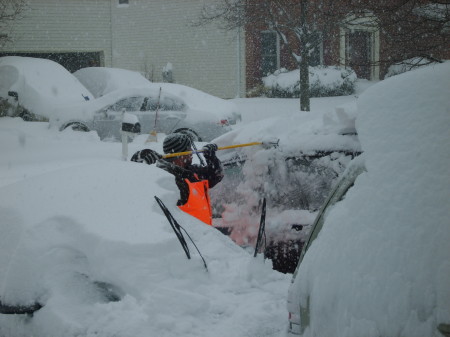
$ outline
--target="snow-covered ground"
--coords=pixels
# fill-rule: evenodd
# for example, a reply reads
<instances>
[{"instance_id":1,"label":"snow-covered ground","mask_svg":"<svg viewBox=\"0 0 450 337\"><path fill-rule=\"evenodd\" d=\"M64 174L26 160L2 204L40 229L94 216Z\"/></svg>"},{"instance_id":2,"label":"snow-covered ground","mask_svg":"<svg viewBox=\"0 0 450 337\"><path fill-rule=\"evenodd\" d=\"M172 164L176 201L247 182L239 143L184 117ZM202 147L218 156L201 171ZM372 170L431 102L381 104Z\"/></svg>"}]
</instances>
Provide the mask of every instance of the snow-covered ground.
<instances>
[{"instance_id":1,"label":"snow-covered ground","mask_svg":"<svg viewBox=\"0 0 450 337\"><path fill-rule=\"evenodd\" d=\"M59 132L47 129L47 123L32 123L4 117L0 122L1 151L0 226L0 296L3 303L25 305L38 301L45 306L31 317L20 315L0 315L0 336L179 336L269 336L284 330L286 322L285 298L290 277L273 271L270 263L252 257L220 232L197 221L174 207L179 194L171 175L155 167L121 160L121 144L101 142L94 133ZM192 260L188 260L168 222L153 197L160 197L196 243L208 266L207 273L194 247L190 245ZM115 285L122 299L118 302L107 302L92 290L94 281ZM146 137L140 137L130 148L143 148Z\"/></svg>"},{"instance_id":2,"label":"snow-covered ground","mask_svg":"<svg viewBox=\"0 0 450 337\"><path fill-rule=\"evenodd\" d=\"M218 231L183 213L175 207L179 195L172 176L156 167L122 160L122 144L100 141L95 133L80 133L69 130L59 132L40 122L33 123L7 117L0 119L0 288L0 298L3 303L27 305L37 301L44 306L32 315L0 315L0 337L140 336L245 337L284 336L287 328L286 296L291 277L272 270L270 261L265 261L259 256L255 258ZM244 124L254 123L266 118L289 119L298 109L299 100L235 99L241 110ZM302 113L298 120L322 122L327 114L332 119L336 106L344 106L351 111L360 92L353 96L313 99L311 113ZM168 222L155 200L154 195L161 199L195 242L208 266L208 272L194 246L189 243L191 257L189 261ZM161 152L163 135L159 134L157 143L146 143L147 135L138 136L129 144L128 159L134 151L149 147ZM287 144L294 130L302 131L302 122L280 133L280 144ZM366 98L366 104L375 104L379 97ZM372 295L368 299L372 306L377 297ZM433 214L424 217L431 222ZM111 293L120 301L112 301ZM104 283L110 285L107 292ZM442 303L449 303L446 297Z\"/></svg>"},{"instance_id":3,"label":"snow-covered ground","mask_svg":"<svg viewBox=\"0 0 450 337\"><path fill-rule=\"evenodd\" d=\"M178 191L171 175L155 167L122 160L122 147L121 143L100 141L95 132L83 133L66 130L60 133L43 122L25 122L18 118L0 118L0 232L0 300L7 305L28 305L37 301L44 306L31 317L20 315L0 315L0 337L32 336L171 336L283 336L287 325L286 298L290 277L272 270L270 260L263 261L262 257L255 258L218 231L184 214L175 207ZM281 119L297 110L298 100L236 99L242 109L244 126L278 113ZM153 196L161 198L179 222L192 237L209 267L207 273L194 247L190 244L192 260L188 260L168 222ZM354 104L355 96L313 100L313 112L304 114L305 120L322 119L322 115L334 111L334 106L344 103ZM137 150L148 146L162 153L163 134L159 134L157 143L146 143L147 135L138 136L129 144L128 158ZM121 301L109 302L100 294L95 282L105 282L112 285ZM261 110L261 101L266 110Z\"/></svg>"}]
</instances>

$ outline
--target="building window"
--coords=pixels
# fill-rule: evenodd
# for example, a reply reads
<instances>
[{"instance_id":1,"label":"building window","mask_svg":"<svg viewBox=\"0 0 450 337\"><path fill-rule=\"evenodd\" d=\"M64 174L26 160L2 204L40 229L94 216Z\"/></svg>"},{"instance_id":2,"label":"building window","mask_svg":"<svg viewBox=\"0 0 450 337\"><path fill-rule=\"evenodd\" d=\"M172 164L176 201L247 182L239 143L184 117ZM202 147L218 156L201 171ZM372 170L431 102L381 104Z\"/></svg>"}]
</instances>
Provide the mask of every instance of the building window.
<instances>
[{"instance_id":1,"label":"building window","mask_svg":"<svg viewBox=\"0 0 450 337\"><path fill-rule=\"evenodd\" d=\"M280 67L279 54L279 40L276 32L270 31L263 31L261 34L261 72L262 76L266 76L272 73Z\"/></svg>"},{"instance_id":2,"label":"building window","mask_svg":"<svg viewBox=\"0 0 450 337\"><path fill-rule=\"evenodd\" d=\"M356 73L357 77L372 80L378 80L380 72L379 57L380 59L380 31L378 25L378 19L369 12L362 16L349 15L345 20L340 33L340 64L351 67Z\"/></svg>"},{"instance_id":3,"label":"building window","mask_svg":"<svg viewBox=\"0 0 450 337\"><path fill-rule=\"evenodd\" d=\"M118 8L128 8L129 6L129 0L118 0L117 7Z\"/></svg>"},{"instance_id":4,"label":"building window","mask_svg":"<svg viewBox=\"0 0 450 337\"><path fill-rule=\"evenodd\" d=\"M310 42L313 47L310 52L309 55L309 66L317 66L323 64L323 48L322 35L318 32L314 32L316 33L312 33Z\"/></svg>"}]
</instances>

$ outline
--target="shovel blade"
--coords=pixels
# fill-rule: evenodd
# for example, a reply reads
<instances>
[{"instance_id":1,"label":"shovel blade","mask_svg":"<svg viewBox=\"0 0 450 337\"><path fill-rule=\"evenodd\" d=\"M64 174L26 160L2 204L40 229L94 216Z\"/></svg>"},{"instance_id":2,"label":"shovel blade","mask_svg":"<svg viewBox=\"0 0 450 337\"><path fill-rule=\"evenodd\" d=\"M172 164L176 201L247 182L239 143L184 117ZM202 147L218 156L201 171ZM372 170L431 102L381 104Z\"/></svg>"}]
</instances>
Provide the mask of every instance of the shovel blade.
<instances>
[{"instance_id":1,"label":"shovel blade","mask_svg":"<svg viewBox=\"0 0 450 337\"><path fill-rule=\"evenodd\" d=\"M153 131L151 131L146 141L146 143L153 142L157 142L157 133L154 129Z\"/></svg>"}]
</instances>

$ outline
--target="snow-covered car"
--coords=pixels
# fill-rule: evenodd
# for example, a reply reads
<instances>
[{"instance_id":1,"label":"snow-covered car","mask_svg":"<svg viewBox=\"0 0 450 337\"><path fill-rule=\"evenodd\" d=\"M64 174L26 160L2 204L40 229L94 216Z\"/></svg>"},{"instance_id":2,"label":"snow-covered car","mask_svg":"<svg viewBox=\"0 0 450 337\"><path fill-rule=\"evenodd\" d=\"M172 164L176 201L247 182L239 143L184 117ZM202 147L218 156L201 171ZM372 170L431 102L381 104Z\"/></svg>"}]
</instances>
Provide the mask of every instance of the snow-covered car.
<instances>
[{"instance_id":1,"label":"snow-covered car","mask_svg":"<svg viewBox=\"0 0 450 337\"><path fill-rule=\"evenodd\" d=\"M300 251L316 214L338 177L344 170L350 160L361 153L361 149L354 125L354 116L353 105L339 108L322 116L313 116L313 113L297 114L289 118L270 118L240 127L214 140L220 146L258 141L265 143L270 147L259 146L220 151L217 154L224 164L225 174L223 182L210 192L213 201L216 227L229 235L238 244L245 247L255 247L262 208L262 201L265 197L267 206L265 226L266 239L265 255L272 260L274 269L283 272L293 273L297 264ZM274 140L278 140L277 146L271 146Z\"/></svg>"},{"instance_id":2,"label":"snow-covered car","mask_svg":"<svg viewBox=\"0 0 450 337\"><path fill-rule=\"evenodd\" d=\"M142 87L147 87L161 89L162 94L169 94L176 98L181 104L185 105L187 109L198 111L204 111L213 115L217 119L229 124L233 125L242 119L239 111L235 103L206 93L197 89L189 87L184 85L172 83L163 83L151 82L137 72L119 68L99 67L87 67L79 70L73 73L79 80L84 85L92 92L95 97L99 97L120 89Z\"/></svg>"},{"instance_id":3,"label":"snow-covered car","mask_svg":"<svg viewBox=\"0 0 450 337\"><path fill-rule=\"evenodd\" d=\"M50 60L37 58L14 56L0 57L0 109L1 107L0 115L5 116L19 116L26 120L48 120L51 116L56 107L74 104L83 104L93 99L93 95L67 70L59 64ZM64 113L63 109L59 112Z\"/></svg>"},{"instance_id":4,"label":"snow-covered car","mask_svg":"<svg viewBox=\"0 0 450 337\"><path fill-rule=\"evenodd\" d=\"M118 89L86 103L66 106L63 113L54 114L50 122L51 126L63 130L69 127L84 131L96 131L101 139L121 139L121 127L125 113L136 115L139 121L141 133L148 134L152 131L168 134L175 132L187 133L195 140L202 141L208 141L231 130L231 128L226 121L220 120L214 115L208 112L188 108L184 102L169 92L160 91L158 87L138 87Z\"/></svg>"},{"instance_id":5,"label":"snow-covered car","mask_svg":"<svg viewBox=\"0 0 450 337\"><path fill-rule=\"evenodd\" d=\"M102 139L112 137L116 138L120 137L120 127L123 112L132 113L138 115L142 133L153 131L165 133L182 132L189 134L196 140L208 141L231 130L230 124L235 124L240 117L236 106L233 102L219 98L189 87L177 84L167 83L152 83L136 72L117 68L92 67L79 70L73 74L88 88L93 91L96 101L87 106L79 105L68 108L69 112L60 115L51 123L62 129L71 126L86 130L96 130Z\"/></svg>"},{"instance_id":6,"label":"snow-covered car","mask_svg":"<svg viewBox=\"0 0 450 337\"><path fill-rule=\"evenodd\" d=\"M450 85L450 62L405 73L385 80L366 90L357 101L358 110L357 127L364 154L352 161L319 212L304 246L288 292L287 306L289 313L289 336L365 336L369 337L386 336L448 336L450 331L450 252L448 245L450 238L450 211L448 205L450 185L448 170L450 159L448 155L450 112L448 93Z\"/></svg>"},{"instance_id":7,"label":"snow-covered car","mask_svg":"<svg viewBox=\"0 0 450 337\"><path fill-rule=\"evenodd\" d=\"M363 160L359 157L350 163L346 170L335 186L319 211L312 225L308 236L300 250L301 254L300 254L297 266L300 264L304 256L311 245L317 237L322 228L327 214L336 203L342 200L347 192L353 185L356 179L365 169ZM292 285L289 290L287 305L289 313L289 335L299 335L303 333L304 327L302 329L300 321L302 320L303 326L307 325L310 318L310 314L308 310L300 312L301 310L296 286ZM293 284L298 273L298 266L294 271L292 282Z\"/></svg>"}]
</instances>

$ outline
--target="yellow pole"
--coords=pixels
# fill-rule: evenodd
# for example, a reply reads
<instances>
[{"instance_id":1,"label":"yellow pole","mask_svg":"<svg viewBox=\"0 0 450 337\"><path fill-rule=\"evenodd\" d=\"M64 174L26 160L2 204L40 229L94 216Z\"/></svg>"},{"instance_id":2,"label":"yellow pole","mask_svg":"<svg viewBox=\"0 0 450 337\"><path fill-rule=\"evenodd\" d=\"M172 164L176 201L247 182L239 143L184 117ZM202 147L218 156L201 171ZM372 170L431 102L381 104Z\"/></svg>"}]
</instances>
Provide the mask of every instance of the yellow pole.
<instances>
[{"instance_id":1,"label":"yellow pole","mask_svg":"<svg viewBox=\"0 0 450 337\"><path fill-rule=\"evenodd\" d=\"M218 146L218 150L222 150L227 149L242 147L258 145L262 145L264 143L260 142L250 142L252 143L248 143L219 147ZM179 156L188 155L192 154L196 152L200 153L204 151L200 150L198 151L189 151L174 153L166 154L161 157L166 158L170 158Z\"/></svg>"}]
</instances>

